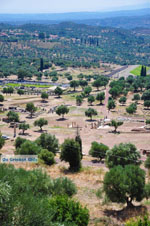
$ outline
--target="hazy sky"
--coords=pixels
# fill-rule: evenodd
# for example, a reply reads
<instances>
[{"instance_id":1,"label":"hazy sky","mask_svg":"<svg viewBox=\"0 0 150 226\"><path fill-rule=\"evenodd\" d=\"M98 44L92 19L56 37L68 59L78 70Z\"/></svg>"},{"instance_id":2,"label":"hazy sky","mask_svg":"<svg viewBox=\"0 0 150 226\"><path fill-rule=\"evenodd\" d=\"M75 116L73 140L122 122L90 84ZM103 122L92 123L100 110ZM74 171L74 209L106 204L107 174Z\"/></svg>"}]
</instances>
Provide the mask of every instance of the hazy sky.
<instances>
[{"instance_id":1,"label":"hazy sky","mask_svg":"<svg viewBox=\"0 0 150 226\"><path fill-rule=\"evenodd\" d=\"M137 9L139 5L142 5L150 3L150 0L0 0L0 13L31 13L58 12L69 12L90 11L97 11L119 9L126 9L126 6L133 6L135 5Z\"/></svg>"}]
</instances>

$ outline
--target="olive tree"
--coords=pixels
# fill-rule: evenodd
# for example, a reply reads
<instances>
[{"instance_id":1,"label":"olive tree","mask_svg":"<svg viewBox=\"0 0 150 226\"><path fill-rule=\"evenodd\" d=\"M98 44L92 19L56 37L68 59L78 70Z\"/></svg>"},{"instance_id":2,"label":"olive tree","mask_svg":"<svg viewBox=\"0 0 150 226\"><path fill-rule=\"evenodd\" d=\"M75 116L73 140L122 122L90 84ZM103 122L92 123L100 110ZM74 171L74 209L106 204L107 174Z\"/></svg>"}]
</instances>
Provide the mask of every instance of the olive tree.
<instances>
[{"instance_id":1,"label":"olive tree","mask_svg":"<svg viewBox=\"0 0 150 226\"><path fill-rule=\"evenodd\" d=\"M24 91L21 89L20 88L17 92L17 94L21 95L20 96L24 94Z\"/></svg>"},{"instance_id":2,"label":"olive tree","mask_svg":"<svg viewBox=\"0 0 150 226\"><path fill-rule=\"evenodd\" d=\"M74 91L76 91L76 89L79 85L79 82L75 80L72 80L70 83L70 87L74 88Z\"/></svg>"},{"instance_id":3,"label":"olive tree","mask_svg":"<svg viewBox=\"0 0 150 226\"><path fill-rule=\"evenodd\" d=\"M139 202L140 201L144 198L145 184L145 171L140 168L139 166L131 165L127 165L123 167L119 165L111 169L110 170L110 171L105 174L104 181L104 190L106 194L106 195L112 202L121 203L126 203L128 207L132 207L132 201L135 200Z\"/></svg>"},{"instance_id":4,"label":"olive tree","mask_svg":"<svg viewBox=\"0 0 150 226\"><path fill-rule=\"evenodd\" d=\"M127 100L126 96L122 96L121 98L120 96L119 103L123 105L124 104L125 104Z\"/></svg>"},{"instance_id":5,"label":"olive tree","mask_svg":"<svg viewBox=\"0 0 150 226\"><path fill-rule=\"evenodd\" d=\"M0 94L0 102L3 102L4 100L4 96Z\"/></svg>"},{"instance_id":6,"label":"olive tree","mask_svg":"<svg viewBox=\"0 0 150 226\"><path fill-rule=\"evenodd\" d=\"M118 132L117 131L117 128L122 125L123 125L123 122L114 120L111 120L110 126L113 127L114 127L114 133Z\"/></svg>"},{"instance_id":7,"label":"olive tree","mask_svg":"<svg viewBox=\"0 0 150 226\"><path fill-rule=\"evenodd\" d=\"M45 125L48 125L48 121L46 119L42 118L39 119L34 122L34 126L36 126L40 127L41 132L42 131L42 127Z\"/></svg>"},{"instance_id":8,"label":"olive tree","mask_svg":"<svg viewBox=\"0 0 150 226\"><path fill-rule=\"evenodd\" d=\"M93 143L92 141L91 147L89 152L89 156L90 155L93 157L95 157L99 159L100 161L104 158L105 158L107 150L109 149L109 147L101 143L99 143L95 141Z\"/></svg>"},{"instance_id":9,"label":"olive tree","mask_svg":"<svg viewBox=\"0 0 150 226\"><path fill-rule=\"evenodd\" d=\"M77 106L80 106L81 105L83 101L83 97L81 95L77 95L76 98L76 102Z\"/></svg>"},{"instance_id":10,"label":"olive tree","mask_svg":"<svg viewBox=\"0 0 150 226\"><path fill-rule=\"evenodd\" d=\"M102 104L102 102L105 98L105 93L103 92L99 93L98 93L96 97L96 100L100 101L101 106Z\"/></svg>"},{"instance_id":11,"label":"olive tree","mask_svg":"<svg viewBox=\"0 0 150 226\"><path fill-rule=\"evenodd\" d=\"M17 113L13 111L9 111L7 114L7 115L9 122L19 122L19 117L18 113Z\"/></svg>"},{"instance_id":12,"label":"olive tree","mask_svg":"<svg viewBox=\"0 0 150 226\"><path fill-rule=\"evenodd\" d=\"M61 114L63 119L64 119L64 115L69 113L69 108L67 106L63 105L62 105L58 107L57 106L56 113L57 114L60 116Z\"/></svg>"},{"instance_id":13,"label":"olive tree","mask_svg":"<svg viewBox=\"0 0 150 226\"><path fill-rule=\"evenodd\" d=\"M150 106L150 100L145 100L144 103L144 107L147 107L149 110Z\"/></svg>"},{"instance_id":14,"label":"olive tree","mask_svg":"<svg viewBox=\"0 0 150 226\"><path fill-rule=\"evenodd\" d=\"M89 96L89 95L92 91L92 90L91 86L88 86L84 88L84 92L85 96Z\"/></svg>"},{"instance_id":15,"label":"olive tree","mask_svg":"<svg viewBox=\"0 0 150 226\"><path fill-rule=\"evenodd\" d=\"M48 94L46 92L42 92L41 97L43 102L44 101L47 99L48 99Z\"/></svg>"},{"instance_id":16,"label":"olive tree","mask_svg":"<svg viewBox=\"0 0 150 226\"><path fill-rule=\"evenodd\" d=\"M126 112L129 114L134 114L135 113L137 109L137 105L134 103L130 104L126 109Z\"/></svg>"},{"instance_id":17,"label":"olive tree","mask_svg":"<svg viewBox=\"0 0 150 226\"><path fill-rule=\"evenodd\" d=\"M137 102L141 99L139 94L134 94L133 99L132 100L136 102L134 103L139 103Z\"/></svg>"},{"instance_id":18,"label":"olive tree","mask_svg":"<svg viewBox=\"0 0 150 226\"><path fill-rule=\"evenodd\" d=\"M31 103L27 103L26 107L26 111L30 112L30 113L31 119L33 115L37 110L37 109L32 102Z\"/></svg>"},{"instance_id":19,"label":"olive tree","mask_svg":"<svg viewBox=\"0 0 150 226\"><path fill-rule=\"evenodd\" d=\"M116 106L115 102L112 98L111 100L108 100L108 105L107 106L109 112L110 110L115 108Z\"/></svg>"},{"instance_id":20,"label":"olive tree","mask_svg":"<svg viewBox=\"0 0 150 226\"><path fill-rule=\"evenodd\" d=\"M90 117L92 121L92 117L97 115L97 111L96 110L92 108L88 108L85 112L85 116L89 117L89 119Z\"/></svg>"},{"instance_id":21,"label":"olive tree","mask_svg":"<svg viewBox=\"0 0 150 226\"><path fill-rule=\"evenodd\" d=\"M88 102L91 106L92 104L95 100L95 97L91 95L88 97Z\"/></svg>"},{"instance_id":22,"label":"olive tree","mask_svg":"<svg viewBox=\"0 0 150 226\"><path fill-rule=\"evenodd\" d=\"M25 133L24 132L31 127L28 125L30 124L22 123L19 125L19 130L23 130L22 131L23 136Z\"/></svg>"},{"instance_id":23,"label":"olive tree","mask_svg":"<svg viewBox=\"0 0 150 226\"><path fill-rule=\"evenodd\" d=\"M130 164L134 164L136 165L141 163L140 160L141 157L139 151L137 150L135 145L130 143L120 143L119 145L115 145L111 150L107 151L106 158L106 163L109 168L116 167L114 166L120 165L124 167L126 165Z\"/></svg>"},{"instance_id":24,"label":"olive tree","mask_svg":"<svg viewBox=\"0 0 150 226\"><path fill-rule=\"evenodd\" d=\"M59 87L57 87L54 91L56 96L57 95L58 95L59 99L62 94L63 94L63 90Z\"/></svg>"}]
</instances>

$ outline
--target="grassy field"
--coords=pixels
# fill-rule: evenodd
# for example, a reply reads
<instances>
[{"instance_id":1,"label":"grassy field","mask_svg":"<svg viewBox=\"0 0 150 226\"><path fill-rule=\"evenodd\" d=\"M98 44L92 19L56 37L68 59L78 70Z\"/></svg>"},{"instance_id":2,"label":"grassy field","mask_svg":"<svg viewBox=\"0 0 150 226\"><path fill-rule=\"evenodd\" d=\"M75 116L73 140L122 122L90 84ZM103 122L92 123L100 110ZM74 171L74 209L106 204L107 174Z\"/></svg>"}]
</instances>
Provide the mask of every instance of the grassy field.
<instances>
[{"instance_id":1,"label":"grassy field","mask_svg":"<svg viewBox=\"0 0 150 226\"><path fill-rule=\"evenodd\" d=\"M6 86L17 87L23 86L27 87L31 87L42 88L48 88L53 86L51 85L44 85L34 84L30 84L16 83L7 83Z\"/></svg>"},{"instance_id":2,"label":"grassy field","mask_svg":"<svg viewBox=\"0 0 150 226\"><path fill-rule=\"evenodd\" d=\"M141 72L142 65L139 66L133 70L129 72L135 75L140 76L140 72ZM147 67L147 71L150 70L150 67Z\"/></svg>"}]
</instances>

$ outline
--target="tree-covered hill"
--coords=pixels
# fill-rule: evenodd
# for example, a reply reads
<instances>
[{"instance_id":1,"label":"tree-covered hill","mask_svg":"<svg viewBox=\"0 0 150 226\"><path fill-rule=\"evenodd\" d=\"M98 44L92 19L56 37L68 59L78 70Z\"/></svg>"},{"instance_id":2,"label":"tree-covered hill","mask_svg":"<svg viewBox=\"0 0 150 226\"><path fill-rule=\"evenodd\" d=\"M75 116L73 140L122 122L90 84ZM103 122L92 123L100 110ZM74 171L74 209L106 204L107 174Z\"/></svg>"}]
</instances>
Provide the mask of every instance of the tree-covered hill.
<instances>
[{"instance_id":1,"label":"tree-covered hill","mask_svg":"<svg viewBox=\"0 0 150 226\"><path fill-rule=\"evenodd\" d=\"M82 66L89 67L93 66L98 67L100 62L113 63L124 65L131 64L135 64L150 65L150 35L143 35L140 29L129 30L117 28L94 26L72 23L74 22L63 22L59 24L49 25L27 24L19 26L0 24L0 50L1 64L4 65L4 61L8 62L11 57L11 62L18 58L20 63L21 58L27 59L30 65L34 65L35 59L43 58L50 62L60 66L69 66L78 67Z\"/></svg>"}]
</instances>

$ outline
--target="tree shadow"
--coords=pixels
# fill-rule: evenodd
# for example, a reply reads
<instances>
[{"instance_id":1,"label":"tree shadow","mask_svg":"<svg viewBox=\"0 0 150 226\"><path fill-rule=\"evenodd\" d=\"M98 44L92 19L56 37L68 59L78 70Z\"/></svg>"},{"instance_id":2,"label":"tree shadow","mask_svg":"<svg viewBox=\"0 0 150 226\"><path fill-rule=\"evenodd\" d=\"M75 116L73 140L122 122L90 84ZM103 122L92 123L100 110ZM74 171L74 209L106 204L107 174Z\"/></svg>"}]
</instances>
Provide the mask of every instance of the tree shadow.
<instances>
[{"instance_id":1,"label":"tree shadow","mask_svg":"<svg viewBox=\"0 0 150 226\"><path fill-rule=\"evenodd\" d=\"M76 169L72 170L74 169L66 168L62 168L61 171L63 173L66 175L68 175L80 173L80 170Z\"/></svg>"},{"instance_id":2,"label":"tree shadow","mask_svg":"<svg viewBox=\"0 0 150 226\"><path fill-rule=\"evenodd\" d=\"M24 135L21 131L19 134L19 135L24 136L30 136L31 138L32 135L28 133L24 133Z\"/></svg>"},{"instance_id":3,"label":"tree shadow","mask_svg":"<svg viewBox=\"0 0 150 226\"><path fill-rule=\"evenodd\" d=\"M87 122L96 122L98 120L90 119L86 119Z\"/></svg>"},{"instance_id":4,"label":"tree shadow","mask_svg":"<svg viewBox=\"0 0 150 226\"><path fill-rule=\"evenodd\" d=\"M103 163L104 165L104 160L96 159L92 160L91 161L91 162L96 164L97 163Z\"/></svg>"},{"instance_id":5,"label":"tree shadow","mask_svg":"<svg viewBox=\"0 0 150 226\"><path fill-rule=\"evenodd\" d=\"M108 133L119 134L120 134L120 131L116 131L112 130L113 131L108 131Z\"/></svg>"},{"instance_id":6,"label":"tree shadow","mask_svg":"<svg viewBox=\"0 0 150 226\"><path fill-rule=\"evenodd\" d=\"M94 104L88 104L88 106L94 106Z\"/></svg>"},{"instance_id":7,"label":"tree shadow","mask_svg":"<svg viewBox=\"0 0 150 226\"><path fill-rule=\"evenodd\" d=\"M56 119L56 121L66 121L68 119L64 118L58 118L60 119Z\"/></svg>"},{"instance_id":8,"label":"tree shadow","mask_svg":"<svg viewBox=\"0 0 150 226\"><path fill-rule=\"evenodd\" d=\"M34 115L32 117L30 116L26 116L27 119L32 119L37 117Z\"/></svg>"},{"instance_id":9,"label":"tree shadow","mask_svg":"<svg viewBox=\"0 0 150 226\"><path fill-rule=\"evenodd\" d=\"M124 107L122 106L126 106L126 104L119 104L119 106Z\"/></svg>"},{"instance_id":10,"label":"tree shadow","mask_svg":"<svg viewBox=\"0 0 150 226\"><path fill-rule=\"evenodd\" d=\"M139 216L143 216L146 215L147 211L147 207L141 205L139 206L126 207L121 210L107 210L109 209L104 210L105 215L108 217L113 217L117 219L117 220L124 221L129 220L127 219Z\"/></svg>"},{"instance_id":11,"label":"tree shadow","mask_svg":"<svg viewBox=\"0 0 150 226\"><path fill-rule=\"evenodd\" d=\"M98 103L100 104L96 104L96 106L104 106L106 104L102 103Z\"/></svg>"},{"instance_id":12,"label":"tree shadow","mask_svg":"<svg viewBox=\"0 0 150 226\"><path fill-rule=\"evenodd\" d=\"M46 100L41 100L41 103L48 103L48 101Z\"/></svg>"},{"instance_id":13,"label":"tree shadow","mask_svg":"<svg viewBox=\"0 0 150 226\"><path fill-rule=\"evenodd\" d=\"M46 133L48 131L46 130L34 130L34 132L41 133Z\"/></svg>"},{"instance_id":14,"label":"tree shadow","mask_svg":"<svg viewBox=\"0 0 150 226\"><path fill-rule=\"evenodd\" d=\"M62 96L56 96L53 98L58 99L62 98L60 97Z\"/></svg>"},{"instance_id":15,"label":"tree shadow","mask_svg":"<svg viewBox=\"0 0 150 226\"><path fill-rule=\"evenodd\" d=\"M144 108L144 110L150 110L150 108Z\"/></svg>"}]
</instances>

